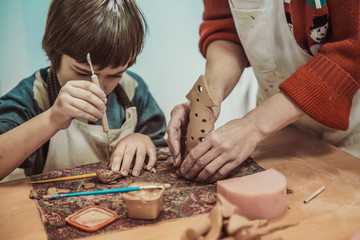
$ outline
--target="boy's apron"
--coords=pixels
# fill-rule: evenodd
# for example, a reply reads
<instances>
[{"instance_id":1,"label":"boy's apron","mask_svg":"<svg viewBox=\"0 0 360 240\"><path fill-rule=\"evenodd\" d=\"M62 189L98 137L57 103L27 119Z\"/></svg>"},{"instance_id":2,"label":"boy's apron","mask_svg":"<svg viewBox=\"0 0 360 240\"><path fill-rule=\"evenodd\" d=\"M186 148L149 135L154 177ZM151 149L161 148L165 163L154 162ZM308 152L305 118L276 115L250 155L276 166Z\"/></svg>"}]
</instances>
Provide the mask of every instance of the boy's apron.
<instances>
[{"instance_id":1,"label":"boy's apron","mask_svg":"<svg viewBox=\"0 0 360 240\"><path fill-rule=\"evenodd\" d=\"M74 119L68 128L57 132L50 140L48 153L43 171L44 172L69 168L101 161L109 161L110 157L109 152L107 134L102 131L102 126L96 125L91 125L78 119ZM137 122L137 114L136 107L132 106L124 106L126 109L126 114L125 121L120 129L110 129L108 133L111 150L113 150L120 139L134 132ZM126 97L128 102L130 103L125 93L120 97Z\"/></svg>"},{"instance_id":2,"label":"boy's apron","mask_svg":"<svg viewBox=\"0 0 360 240\"><path fill-rule=\"evenodd\" d=\"M302 66L313 57L299 47L293 35L290 30L286 20L284 6L284 0L229 0L229 4L231 9L238 35L242 44L248 59L253 69L259 85L257 100L258 105L279 91L279 85L294 73L298 68ZM354 97L350 117L349 129L344 131L333 129L320 124L306 115L293 124L302 130L318 137L359 157L360 157L360 95L359 90Z\"/></svg>"}]
</instances>

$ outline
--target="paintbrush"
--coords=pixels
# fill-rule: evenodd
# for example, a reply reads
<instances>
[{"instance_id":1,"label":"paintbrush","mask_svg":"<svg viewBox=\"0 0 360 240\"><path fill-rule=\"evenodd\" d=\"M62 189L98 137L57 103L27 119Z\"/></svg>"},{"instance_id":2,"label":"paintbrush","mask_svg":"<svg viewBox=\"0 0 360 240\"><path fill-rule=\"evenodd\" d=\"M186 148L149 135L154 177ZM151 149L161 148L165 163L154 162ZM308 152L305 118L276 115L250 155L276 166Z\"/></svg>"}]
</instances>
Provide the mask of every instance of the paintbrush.
<instances>
[{"instance_id":1,"label":"paintbrush","mask_svg":"<svg viewBox=\"0 0 360 240\"><path fill-rule=\"evenodd\" d=\"M159 185L150 185L142 186L130 187L118 188L112 189L100 190L85 192L80 192L61 194L49 195L45 195L41 197L44 199L51 199L55 198L72 197L79 196L92 195L96 195L114 193L122 193L134 191L137 191L145 189L157 189L168 188L172 185L168 184L161 184Z\"/></svg>"},{"instance_id":2,"label":"paintbrush","mask_svg":"<svg viewBox=\"0 0 360 240\"><path fill-rule=\"evenodd\" d=\"M77 179L86 178L95 177L98 175L95 173L88 173L90 174L86 174L71 176L63 177L51 179L35 181L29 183L33 184L42 183L43 183L59 181L63 181Z\"/></svg>"},{"instance_id":3,"label":"paintbrush","mask_svg":"<svg viewBox=\"0 0 360 240\"><path fill-rule=\"evenodd\" d=\"M104 112L104 114L101 120L102 122L103 132L105 132L107 136L108 145L109 155L110 156L111 151L109 138L108 134L109 128L107 116L106 112ZM90 66L91 70L91 78L92 82L98 86L100 89L100 84L97 76L94 72L94 71L90 56L90 53L87 53L87 60Z\"/></svg>"}]
</instances>

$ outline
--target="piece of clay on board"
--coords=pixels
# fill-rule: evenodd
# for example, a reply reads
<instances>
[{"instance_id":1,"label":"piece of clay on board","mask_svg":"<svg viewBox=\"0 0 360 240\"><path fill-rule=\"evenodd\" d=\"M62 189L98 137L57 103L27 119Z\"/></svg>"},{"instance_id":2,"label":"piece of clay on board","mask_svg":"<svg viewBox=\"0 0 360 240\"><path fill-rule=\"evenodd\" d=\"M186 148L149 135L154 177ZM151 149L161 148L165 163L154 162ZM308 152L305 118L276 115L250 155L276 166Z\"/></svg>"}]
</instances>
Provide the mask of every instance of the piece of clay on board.
<instances>
[{"instance_id":1,"label":"piece of clay on board","mask_svg":"<svg viewBox=\"0 0 360 240\"><path fill-rule=\"evenodd\" d=\"M184 155L184 159L188 153L210 133L213 131L216 118L212 108L218 105L214 100L209 91L205 76L201 75L190 91L185 97L190 101L190 110L189 121L187 129L186 144L186 149Z\"/></svg>"}]
</instances>

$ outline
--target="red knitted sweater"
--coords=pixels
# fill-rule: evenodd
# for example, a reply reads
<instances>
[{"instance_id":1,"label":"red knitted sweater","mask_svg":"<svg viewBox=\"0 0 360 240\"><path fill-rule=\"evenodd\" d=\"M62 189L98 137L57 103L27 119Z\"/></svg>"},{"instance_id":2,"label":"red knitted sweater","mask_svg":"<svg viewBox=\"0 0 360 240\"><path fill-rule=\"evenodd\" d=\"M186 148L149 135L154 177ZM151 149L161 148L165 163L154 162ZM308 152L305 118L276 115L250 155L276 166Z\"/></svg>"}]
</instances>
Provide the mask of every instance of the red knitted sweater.
<instances>
[{"instance_id":1,"label":"red knitted sweater","mask_svg":"<svg viewBox=\"0 0 360 240\"><path fill-rule=\"evenodd\" d=\"M293 31L295 39L299 46L315 56L309 62L300 68L280 85L280 89L292 99L299 108L312 118L322 124L332 128L346 130L349 126L349 116L353 98L360 86L360 0L335 1L337 0L318 1L322 6L314 6L314 0L293 0L285 5L286 17ZM230 41L241 44L236 32L229 6L228 0L204 0L205 10L203 16L203 22L200 27L200 40L199 45L201 53L206 57L206 48L212 41L220 39ZM319 39L310 34L318 26L324 26L324 18L326 23L326 37ZM320 50L313 50L317 46L321 46Z\"/></svg>"}]
</instances>

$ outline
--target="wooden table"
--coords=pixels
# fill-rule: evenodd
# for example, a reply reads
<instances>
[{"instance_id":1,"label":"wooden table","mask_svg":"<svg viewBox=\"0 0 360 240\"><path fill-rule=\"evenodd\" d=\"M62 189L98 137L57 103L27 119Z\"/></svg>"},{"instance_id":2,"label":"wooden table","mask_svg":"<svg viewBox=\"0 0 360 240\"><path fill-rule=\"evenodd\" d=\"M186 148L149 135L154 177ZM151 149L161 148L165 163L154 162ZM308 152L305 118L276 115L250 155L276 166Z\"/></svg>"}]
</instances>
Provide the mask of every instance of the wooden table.
<instances>
[{"instance_id":1,"label":"wooden table","mask_svg":"<svg viewBox=\"0 0 360 240\"><path fill-rule=\"evenodd\" d=\"M292 127L287 128L273 135L261 144L252 156L259 164L266 168L274 168L286 176L288 183L288 188L294 192L287 197L288 209L286 213L272 222L298 221L299 225L278 232L286 240L322 240L326 239L337 240L349 240L354 233L360 231L360 159L346 153L339 149L305 134ZM26 178L0 184L0 239L46 239L46 234L41 221L39 212L34 200L29 199L29 188ZM201 215L131 230L93 236L89 239L154 239L159 240L180 239L181 234L186 228L195 224L207 216ZM318 196L306 205L302 202L323 184L327 188Z\"/></svg>"}]
</instances>

